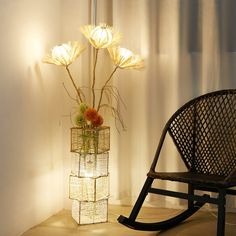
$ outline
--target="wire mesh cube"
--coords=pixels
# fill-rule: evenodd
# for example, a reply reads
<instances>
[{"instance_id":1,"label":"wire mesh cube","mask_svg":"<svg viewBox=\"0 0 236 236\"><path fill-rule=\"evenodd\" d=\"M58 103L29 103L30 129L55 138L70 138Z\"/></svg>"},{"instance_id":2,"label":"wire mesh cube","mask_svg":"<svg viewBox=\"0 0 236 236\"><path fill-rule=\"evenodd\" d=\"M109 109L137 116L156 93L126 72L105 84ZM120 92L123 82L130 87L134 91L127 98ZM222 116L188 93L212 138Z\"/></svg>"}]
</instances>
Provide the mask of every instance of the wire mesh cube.
<instances>
[{"instance_id":1,"label":"wire mesh cube","mask_svg":"<svg viewBox=\"0 0 236 236\"><path fill-rule=\"evenodd\" d=\"M91 177L84 177L72 176L71 174L70 178L69 191L69 198L74 200L83 201L97 201L103 199L107 199L109 195L109 177L107 176L103 176L95 178Z\"/></svg>"},{"instance_id":2,"label":"wire mesh cube","mask_svg":"<svg viewBox=\"0 0 236 236\"><path fill-rule=\"evenodd\" d=\"M77 223L80 224L87 224L98 223L107 222L108 218L108 201L109 200L106 199L102 200L94 202L85 202L81 201L73 200L72 205L72 216Z\"/></svg>"},{"instance_id":3,"label":"wire mesh cube","mask_svg":"<svg viewBox=\"0 0 236 236\"><path fill-rule=\"evenodd\" d=\"M72 163L71 170L71 175L82 177L92 177L107 176L108 174L108 166L109 154L107 151L106 153L98 154L86 154L72 153L71 156L71 165Z\"/></svg>"},{"instance_id":4,"label":"wire mesh cube","mask_svg":"<svg viewBox=\"0 0 236 236\"><path fill-rule=\"evenodd\" d=\"M96 128L83 128L75 127L71 128L71 152L76 152L82 154L92 154L97 153L95 154L103 153L109 151L110 147L110 127L104 126Z\"/></svg>"}]
</instances>

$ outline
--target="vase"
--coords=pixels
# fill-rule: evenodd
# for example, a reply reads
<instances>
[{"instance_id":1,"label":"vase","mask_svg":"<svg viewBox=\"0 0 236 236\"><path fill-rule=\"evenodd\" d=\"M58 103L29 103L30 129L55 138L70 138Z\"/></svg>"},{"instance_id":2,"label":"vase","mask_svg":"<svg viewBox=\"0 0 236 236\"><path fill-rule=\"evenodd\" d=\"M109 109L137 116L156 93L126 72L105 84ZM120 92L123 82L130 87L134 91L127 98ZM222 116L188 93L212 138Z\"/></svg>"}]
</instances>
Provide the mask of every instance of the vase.
<instances>
[{"instance_id":1,"label":"vase","mask_svg":"<svg viewBox=\"0 0 236 236\"><path fill-rule=\"evenodd\" d=\"M108 208L109 186L109 176L108 165L110 145L110 128L106 126L104 126L97 128L83 128L75 127L71 128L71 173L69 179L69 197L72 201L72 218L79 224L86 224L107 222L108 218Z\"/></svg>"},{"instance_id":2,"label":"vase","mask_svg":"<svg viewBox=\"0 0 236 236\"><path fill-rule=\"evenodd\" d=\"M99 154L110 151L110 127L104 126L102 126L97 128L93 128L87 127L89 128L83 128L75 127L71 128L71 152L76 152L82 154L84 153L89 154Z\"/></svg>"}]
</instances>

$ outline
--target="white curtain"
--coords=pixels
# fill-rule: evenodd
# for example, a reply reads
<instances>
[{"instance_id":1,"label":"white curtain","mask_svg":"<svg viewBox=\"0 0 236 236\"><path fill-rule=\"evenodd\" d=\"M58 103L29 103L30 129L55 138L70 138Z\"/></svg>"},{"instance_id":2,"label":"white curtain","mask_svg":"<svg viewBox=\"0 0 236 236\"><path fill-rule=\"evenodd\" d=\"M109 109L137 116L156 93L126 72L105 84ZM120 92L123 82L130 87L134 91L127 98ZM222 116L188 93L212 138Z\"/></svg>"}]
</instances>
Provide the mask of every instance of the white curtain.
<instances>
[{"instance_id":1,"label":"white curtain","mask_svg":"<svg viewBox=\"0 0 236 236\"><path fill-rule=\"evenodd\" d=\"M234 28L234 23L236 19L236 1L232 0L97 0L97 23L104 22L112 26L123 34L122 46L142 55L145 60L145 69L141 71L127 70L121 70L117 72L112 82L119 90L121 95L127 106L122 112L127 128L126 132L117 132L112 119L106 118L111 128L110 175L110 203L133 204L137 197L144 182L158 144L163 127L173 112L190 99L204 93L219 89L236 87L236 32ZM70 0L65 2L64 11L67 9L67 14L65 14L64 37L71 40L69 31L74 31L73 27L68 28L71 12L74 17L77 17L77 26L92 22L92 9L93 1L81 1ZM171 140L167 140L166 144L162 153L158 168L162 170L184 170L185 168ZM147 203L157 206L180 207L182 202L174 199L149 198ZM162 183L163 187L170 186L174 189L182 188L181 185L170 183ZM88 65L82 66L85 60L81 60L80 70L83 76ZM104 70L109 71L109 67L104 68L104 64L99 68L101 78L104 74ZM79 14L76 13L76 5L79 9ZM233 207L233 201L229 202Z\"/></svg>"},{"instance_id":2,"label":"white curtain","mask_svg":"<svg viewBox=\"0 0 236 236\"><path fill-rule=\"evenodd\" d=\"M127 132L118 133L113 129L112 147L110 160L111 182L111 201L119 200L120 203L131 204L135 201L145 179L157 146L164 124L175 110L190 99L203 93L225 88L234 88L236 84L236 58L235 54L236 46L236 34L232 24L236 19L236 1L203 0L112 0L111 8L107 14L112 14L112 20L111 24L123 34L122 46L129 48L135 52L144 56L146 67L142 72L130 71L119 71L113 82L119 89L127 105L127 110L123 113L127 126ZM165 170L184 170L184 166L179 158L175 146L168 139L158 168ZM178 206L181 202L171 199L162 200L150 197L149 203L162 206ZM171 186L174 190L183 187L172 183L165 183L166 186Z\"/></svg>"}]
</instances>

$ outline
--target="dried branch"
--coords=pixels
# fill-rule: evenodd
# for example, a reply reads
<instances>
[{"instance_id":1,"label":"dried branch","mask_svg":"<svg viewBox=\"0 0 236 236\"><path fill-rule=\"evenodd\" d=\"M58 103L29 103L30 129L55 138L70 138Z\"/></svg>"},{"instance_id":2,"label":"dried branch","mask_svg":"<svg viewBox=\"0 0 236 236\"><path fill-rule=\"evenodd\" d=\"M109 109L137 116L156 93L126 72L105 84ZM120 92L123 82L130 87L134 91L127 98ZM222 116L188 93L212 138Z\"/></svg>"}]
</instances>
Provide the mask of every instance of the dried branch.
<instances>
[{"instance_id":1,"label":"dried branch","mask_svg":"<svg viewBox=\"0 0 236 236\"><path fill-rule=\"evenodd\" d=\"M119 110L118 110L114 107L111 105L107 104L103 104L99 107L102 108L109 108L107 109L111 110L112 116L114 117L115 121L116 128L119 133L119 129L117 123L119 123L122 127L123 130L126 130L125 124L123 120Z\"/></svg>"},{"instance_id":2,"label":"dried branch","mask_svg":"<svg viewBox=\"0 0 236 236\"><path fill-rule=\"evenodd\" d=\"M101 90L99 101L97 109L98 112L101 106L102 99L104 91L104 90L109 82L112 78L114 74L119 67L117 66L116 66L106 81Z\"/></svg>"},{"instance_id":3,"label":"dried branch","mask_svg":"<svg viewBox=\"0 0 236 236\"><path fill-rule=\"evenodd\" d=\"M63 86L66 92L69 97L69 98L78 103L79 103L78 99L72 97L66 87L64 83L62 83Z\"/></svg>"}]
</instances>

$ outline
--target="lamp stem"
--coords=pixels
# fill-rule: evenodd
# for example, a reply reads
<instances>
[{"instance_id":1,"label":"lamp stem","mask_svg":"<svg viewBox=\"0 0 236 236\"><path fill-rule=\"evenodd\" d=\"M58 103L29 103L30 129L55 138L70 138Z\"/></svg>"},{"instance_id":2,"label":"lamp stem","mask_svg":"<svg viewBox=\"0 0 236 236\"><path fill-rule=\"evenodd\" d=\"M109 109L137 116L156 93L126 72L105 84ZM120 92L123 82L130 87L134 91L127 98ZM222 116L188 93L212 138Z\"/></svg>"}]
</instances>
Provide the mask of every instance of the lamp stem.
<instances>
[{"instance_id":1,"label":"lamp stem","mask_svg":"<svg viewBox=\"0 0 236 236\"><path fill-rule=\"evenodd\" d=\"M101 103L104 91L104 90L109 82L112 78L114 74L119 67L117 65L114 70L112 72L107 80L103 86L101 90L99 101L97 109L98 112L100 108L101 107Z\"/></svg>"},{"instance_id":2,"label":"lamp stem","mask_svg":"<svg viewBox=\"0 0 236 236\"><path fill-rule=\"evenodd\" d=\"M80 89L78 88L77 87L72 76L68 67L67 65L66 67L65 67L68 73L69 77L70 78L73 85L78 95L79 99L79 100L82 104L83 101L80 93Z\"/></svg>"},{"instance_id":3,"label":"lamp stem","mask_svg":"<svg viewBox=\"0 0 236 236\"><path fill-rule=\"evenodd\" d=\"M92 52L91 57L92 58L90 62L91 62L90 69L91 67L92 73L92 106L94 109L95 105L95 71L97 62L98 50L99 49L93 48ZM97 23L97 0L91 0L91 21L93 25L96 25Z\"/></svg>"},{"instance_id":4,"label":"lamp stem","mask_svg":"<svg viewBox=\"0 0 236 236\"><path fill-rule=\"evenodd\" d=\"M96 74L95 72L96 68L98 53L98 49L95 49L94 64L93 71L93 75L92 90L92 95L93 109L95 106L95 92L94 87L95 89Z\"/></svg>"}]
</instances>

